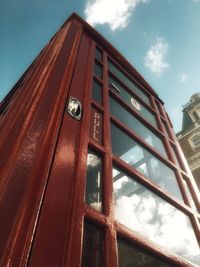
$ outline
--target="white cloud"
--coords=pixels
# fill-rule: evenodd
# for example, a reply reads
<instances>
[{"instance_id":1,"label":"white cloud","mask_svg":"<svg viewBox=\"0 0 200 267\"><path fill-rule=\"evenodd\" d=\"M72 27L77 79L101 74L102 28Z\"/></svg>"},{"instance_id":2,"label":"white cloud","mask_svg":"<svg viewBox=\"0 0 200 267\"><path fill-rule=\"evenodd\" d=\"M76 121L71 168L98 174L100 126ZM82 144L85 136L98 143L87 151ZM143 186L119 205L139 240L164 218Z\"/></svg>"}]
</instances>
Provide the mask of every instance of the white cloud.
<instances>
[{"instance_id":1,"label":"white cloud","mask_svg":"<svg viewBox=\"0 0 200 267\"><path fill-rule=\"evenodd\" d=\"M188 74L184 73L182 73L179 78L179 80L181 83L185 83L188 79Z\"/></svg>"},{"instance_id":2,"label":"white cloud","mask_svg":"<svg viewBox=\"0 0 200 267\"><path fill-rule=\"evenodd\" d=\"M165 61L166 55L167 55L169 46L167 42L162 38L157 38L155 44L150 47L146 54L145 59L144 65L151 70L154 74L158 76L162 74L164 71L165 70L170 67L168 63Z\"/></svg>"},{"instance_id":3,"label":"white cloud","mask_svg":"<svg viewBox=\"0 0 200 267\"><path fill-rule=\"evenodd\" d=\"M86 20L92 25L94 26L97 24L105 24L107 23L114 32L117 29L126 27L128 25L130 16L133 11L138 4L142 3L146 3L150 1L151 0L87 0L86 7L84 11L86 16Z\"/></svg>"}]
</instances>

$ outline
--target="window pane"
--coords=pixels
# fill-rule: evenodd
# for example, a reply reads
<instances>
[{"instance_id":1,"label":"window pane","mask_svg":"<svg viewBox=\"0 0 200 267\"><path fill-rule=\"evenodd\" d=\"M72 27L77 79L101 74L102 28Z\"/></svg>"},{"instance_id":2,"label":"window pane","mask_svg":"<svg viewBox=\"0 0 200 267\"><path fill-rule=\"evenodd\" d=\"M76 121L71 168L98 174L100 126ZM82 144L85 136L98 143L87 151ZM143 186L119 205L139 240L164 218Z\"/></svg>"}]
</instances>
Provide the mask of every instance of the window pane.
<instances>
[{"instance_id":1,"label":"window pane","mask_svg":"<svg viewBox=\"0 0 200 267\"><path fill-rule=\"evenodd\" d=\"M98 48L96 47L95 51L95 55L96 59L99 59L97 60L102 61L102 57L103 55L102 51Z\"/></svg>"},{"instance_id":2,"label":"window pane","mask_svg":"<svg viewBox=\"0 0 200 267\"><path fill-rule=\"evenodd\" d=\"M102 85L101 85L97 82L94 80L93 83L93 99L101 105L102 103Z\"/></svg>"},{"instance_id":3,"label":"window pane","mask_svg":"<svg viewBox=\"0 0 200 267\"><path fill-rule=\"evenodd\" d=\"M165 135L171 139L171 137L169 129L165 121L162 121L163 125L163 127Z\"/></svg>"},{"instance_id":4,"label":"window pane","mask_svg":"<svg viewBox=\"0 0 200 267\"><path fill-rule=\"evenodd\" d=\"M81 267L100 267L104 266L104 243L102 230L100 229L96 226L87 222L85 222L84 230L83 249L82 263Z\"/></svg>"},{"instance_id":5,"label":"window pane","mask_svg":"<svg viewBox=\"0 0 200 267\"><path fill-rule=\"evenodd\" d=\"M167 166L163 163L157 158L144 148L123 132L118 128L115 125L111 124L112 143L112 147L113 153L120 157L124 161L131 166L135 168L144 175L176 198L182 202L183 200L179 189L174 171Z\"/></svg>"},{"instance_id":6,"label":"window pane","mask_svg":"<svg viewBox=\"0 0 200 267\"><path fill-rule=\"evenodd\" d=\"M88 151L87 162L87 170L86 185L86 189L85 202L94 208L100 211L102 210L102 185L101 187L102 181L102 160L101 156L97 155L97 154L90 150Z\"/></svg>"},{"instance_id":7,"label":"window pane","mask_svg":"<svg viewBox=\"0 0 200 267\"><path fill-rule=\"evenodd\" d=\"M136 118L124 108L120 105L112 98L110 96L110 105L111 113L117 118L125 124L138 135L142 138L143 138L145 142L146 142L153 147L159 151L162 155L167 156L162 142L154 133L145 126Z\"/></svg>"},{"instance_id":8,"label":"window pane","mask_svg":"<svg viewBox=\"0 0 200 267\"><path fill-rule=\"evenodd\" d=\"M187 182L183 179L183 181L185 189L189 202L191 206L191 208L192 208L196 211L198 212L195 204L189 189Z\"/></svg>"},{"instance_id":9,"label":"window pane","mask_svg":"<svg viewBox=\"0 0 200 267\"><path fill-rule=\"evenodd\" d=\"M101 79L102 79L103 69L101 65L96 62L95 63L94 68L94 72L96 76L97 76Z\"/></svg>"},{"instance_id":10,"label":"window pane","mask_svg":"<svg viewBox=\"0 0 200 267\"><path fill-rule=\"evenodd\" d=\"M135 247L131 244L121 239L118 239L118 251L119 267L173 267L173 265L168 264L156 257L147 253L146 252Z\"/></svg>"},{"instance_id":11,"label":"window pane","mask_svg":"<svg viewBox=\"0 0 200 267\"><path fill-rule=\"evenodd\" d=\"M139 89L135 83L131 81L129 77L128 77L122 72L109 60L108 63L108 67L111 72L118 78L130 89L145 102L150 105L150 101L148 96L140 89Z\"/></svg>"},{"instance_id":12,"label":"window pane","mask_svg":"<svg viewBox=\"0 0 200 267\"><path fill-rule=\"evenodd\" d=\"M174 253L181 256L194 263L200 263L200 250L189 219L186 215L139 183L118 169L114 168L113 171L114 193L115 203L115 214L116 220L141 235Z\"/></svg>"},{"instance_id":13,"label":"window pane","mask_svg":"<svg viewBox=\"0 0 200 267\"><path fill-rule=\"evenodd\" d=\"M157 123L154 115L146 108L142 105L140 101L137 100L137 101L139 105L139 109L135 107L136 106L132 104L132 101L135 100L133 96L126 91L123 87L115 78L110 75L109 76L109 84L111 83L115 85L120 91L120 95L125 102L132 108L137 112L145 119L150 123L156 127L157 127ZM113 88L113 86L111 86L109 87Z\"/></svg>"},{"instance_id":14,"label":"window pane","mask_svg":"<svg viewBox=\"0 0 200 267\"><path fill-rule=\"evenodd\" d=\"M173 146L171 146L174 153L174 157L176 165L180 167L179 168L183 169L182 168L182 167L179 161L177 154L176 148L172 145Z\"/></svg>"},{"instance_id":15,"label":"window pane","mask_svg":"<svg viewBox=\"0 0 200 267\"><path fill-rule=\"evenodd\" d=\"M161 116L163 116L165 119L165 113L164 115L163 110L161 106L162 106L162 104L156 101L156 105L159 112Z\"/></svg>"}]
</instances>

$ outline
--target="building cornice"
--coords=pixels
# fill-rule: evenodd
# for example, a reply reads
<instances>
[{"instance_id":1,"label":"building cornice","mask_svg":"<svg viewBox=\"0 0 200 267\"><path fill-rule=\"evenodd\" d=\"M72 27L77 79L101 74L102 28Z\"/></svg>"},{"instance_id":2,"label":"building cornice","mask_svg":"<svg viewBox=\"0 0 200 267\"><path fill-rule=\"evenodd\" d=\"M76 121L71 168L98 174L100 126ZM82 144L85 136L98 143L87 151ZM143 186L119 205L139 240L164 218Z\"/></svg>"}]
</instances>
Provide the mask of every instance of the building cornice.
<instances>
[{"instance_id":1,"label":"building cornice","mask_svg":"<svg viewBox=\"0 0 200 267\"><path fill-rule=\"evenodd\" d=\"M178 140L180 140L184 137L186 137L186 136L191 134L193 132L200 128L200 121L196 123L194 123L193 127L187 130L178 132L176 135Z\"/></svg>"}]
</instances>

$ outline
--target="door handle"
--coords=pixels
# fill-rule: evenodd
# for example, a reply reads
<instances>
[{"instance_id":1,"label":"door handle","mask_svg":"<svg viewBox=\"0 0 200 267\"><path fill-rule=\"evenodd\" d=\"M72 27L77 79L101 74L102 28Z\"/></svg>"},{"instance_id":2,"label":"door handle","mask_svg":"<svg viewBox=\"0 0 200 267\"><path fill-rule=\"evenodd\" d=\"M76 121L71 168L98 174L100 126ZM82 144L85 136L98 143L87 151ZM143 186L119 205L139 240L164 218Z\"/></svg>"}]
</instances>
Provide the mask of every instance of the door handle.
<instances>
[{"instance_id":1,"label":"door handle","mask_svg":"<svg viewBox=\"0 0 200 267\"><path fill-rule=\"evenodd\" d=\"M82 105L80 101L76 98L74 97L70 97L68 103L68 105L67 110L71 117L72 117L77 120L81 120L82 114Z\"/></svg>"}]
</instances>

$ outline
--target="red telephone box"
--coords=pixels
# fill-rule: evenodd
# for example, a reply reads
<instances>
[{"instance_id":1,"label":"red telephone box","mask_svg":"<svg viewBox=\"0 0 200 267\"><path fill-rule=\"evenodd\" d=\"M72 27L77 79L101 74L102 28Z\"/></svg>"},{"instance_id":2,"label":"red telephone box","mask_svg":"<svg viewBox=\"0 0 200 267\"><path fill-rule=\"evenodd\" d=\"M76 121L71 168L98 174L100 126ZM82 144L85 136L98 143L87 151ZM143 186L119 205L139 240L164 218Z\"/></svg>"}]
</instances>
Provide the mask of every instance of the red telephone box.
<instances>
[{"instance_id":1,"label":"red telephone box","mask_svg":"<svg viewBox=\"0 0 200 267\"><path fill-rule=\"evenodd\" d=\"M0 200L0 258L2 267L11 266L86 267L193 266L200 266L200 234L199 193L185 161L173 131L171 123L164 109L162 100L136 70L98 33L77 15L73 14L51 40L1 104L1 121L0 144L1 157Z\"/></svg>"}]
</instances>

